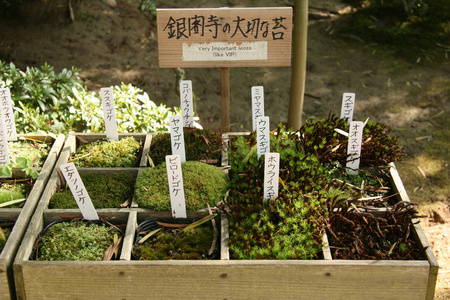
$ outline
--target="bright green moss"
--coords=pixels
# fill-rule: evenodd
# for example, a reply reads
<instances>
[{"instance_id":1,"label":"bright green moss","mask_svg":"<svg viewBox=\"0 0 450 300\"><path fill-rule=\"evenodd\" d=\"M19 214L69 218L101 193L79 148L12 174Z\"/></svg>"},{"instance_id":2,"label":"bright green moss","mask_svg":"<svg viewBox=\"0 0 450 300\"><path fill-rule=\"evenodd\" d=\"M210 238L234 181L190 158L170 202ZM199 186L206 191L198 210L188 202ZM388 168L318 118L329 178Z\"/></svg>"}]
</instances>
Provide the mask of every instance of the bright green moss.
<instances>
[{"instance_id":1,"label":"bright green moss","mask_svg":"<svg viewBox=\"0 0 450 300\"><path fill-rule=\"evenodd\" d=\"M109 246L114 244L114 234L118 232L112 227L103 225L91 224L86 224L82 222L64 222L52 225L43 236L40 242L37 260L46 261L98 261L103 260L104 255Z\"/></svg>"},{"instance_id":2,"label":"bright green moss","mask_svg":"<svg viewBox=\"0 0 450 300\"><path fill-rule=\"evenodd\" d=\"M140 143L132 137L126 137L118 141L108 140L99 140L91 144L86 144L79 146L75 155L75 156L71 158L76 167L131 167L135 165L137 161L140 147L141 147Z\"/></svg>"},{"instance_id":3,"label":"bright green moss","mask_svg":"<svg viewBox=\"0 0 450 300\"><path fill-rule=\"evenodd\" d=\"M227 192L228 182L226 176L222 170L214 166L195 161L189 161L182 164L183 182L184 186L187 211L194 211L206 208L207 203L211 206L215 206L217 202L221 201ZM165 163L154 168L147 168L139 175L136 181L135 192L136 201L141 208L147 208L160 211L171 211L166 165Z\"/></svg>"},{"instance_id":4,"label":"bright green moss","mask_svg":"<svg viewBox=\"0 0 450 300\"><path fill-rule=\"evenodd\" d=\"M4 203L13 200L26 198L30 190L31 189L24 184L18 183L15 184L3 183L0 188L0 203ZM15 204L7 206L10 208L18 207L20 207L20 202L19 204Z\"/></svg>"}]
</instances>

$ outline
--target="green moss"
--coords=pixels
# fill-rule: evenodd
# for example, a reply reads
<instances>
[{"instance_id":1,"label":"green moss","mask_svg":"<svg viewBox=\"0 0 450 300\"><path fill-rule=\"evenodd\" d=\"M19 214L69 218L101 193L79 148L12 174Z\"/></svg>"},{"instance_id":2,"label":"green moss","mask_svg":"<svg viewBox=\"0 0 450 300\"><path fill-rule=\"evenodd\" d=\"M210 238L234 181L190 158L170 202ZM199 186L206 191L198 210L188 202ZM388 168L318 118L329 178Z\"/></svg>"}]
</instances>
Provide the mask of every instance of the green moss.
<instances>
[{"instance_id":1,"label":"green moss","mask_svg":"<svg viewBox=\"0 0 450 300\"><path fill-rule=\"evenodd\" d=\"M223 142L221 133L207 129L185 129L184 132L186 158L188 161L205 160L219 160L221 157ZM154 136L150 147L150 155L152 160L155 165L158 165L165 162L165 156L172 154L171 145L171 140L170 133L162 133Z\"/></svg>"},{"instance_id":2,"label":"green moss","mask_svg":"<svg viewBox=\"0 0 450 300\"><path fill-rule=\"evenodd\" d=\"M99 140L91 144L86 144L79 146L75 155L71 159L77 167L131 167L135 165L137 161L140 147L141 147L140 143L132 137L126 137L118 141L108 140Z\"/></svg>"},{"instance_id":3,"label":"green moss","mask_svg":"<svg viewBox=\"0 0 450 300\"><path fill-rule=\"evenodd\" d=\"M223 171L217 167L194 161L189 161L182 164L183 181L185 192L186 207L187 211L193 211L206 208L206 203L212 206L223 199L228 187L228 181ZM166 167L165 163L154 168L147 168L139 175L136 181L135 192L136 200L139 207L162 211L171 211L170 198Z\"/></svg>"},{"instance_id":4,"label":"green moss","mask_svg":"<svg viewBox=\"0 0 450 300\"><path fill-rule=\"evenodd\" d=\"M118 232L112 227L103 225L91 224L86 224L82 222L65 222L52 225L43 236L39 244L39 252L36 260L47 261L96 261L103 260L104 255L108 247L114 243L114 234Z\"/></svg>"},{"instance_id":5,"label":"green moss","mask_svg":"<svg viewBox=\"0 0 450 300\"><path fill-rule=\"evenodd\" d=\"M146 260L191 260L204 259L207 255L208 251L211 246L213 235L213 228L208 224L197 227L191 230L181 232L179 229L175 230L167 229L163 232L159 233L154 239L148 240L141 244L136 244L134 248L134 253L139 259Z\"/></svg>"},{"instance_id":6,"label":"green moss","mask_svg":"<svg viewBox=\"0 0 450 300\"><path fill-rule=\"evenodd\" d=\"M11 232L11 228L5 227L7 228L1 227L0 226L0 230L4 233L2 234L0 234L0 253L2 252L5 245ZM3 238L3 234L4 236L6 238Z\"/></svg>"},{"instance_id":7,"label":"green moss","mask_svg":"<svg viewBox=\"0 0 450 300\"><path fill-rule=\"evenodd\" d=\"M126 201L132 198L133 190L135 182L135 178L130 173L108 174L103 174L85 173L80 175L83 182L95 208L117 208ZM49 208L58 209L78 208L77 204L69 188L54 194L50 200Z\"/></svg>"},{"instance_id":8,"label":"green moss","mask_svg":"<svg viewBox=\"0 0 450 300\"><path fill-rule=\"evenodd\" d=\"M0 188L0 203L4 203L13 200L27 198L27 194L29 193L30 189L29 187L24 184L20 183L12 184L7 183L3 183ZM8 206L8 207L12 208L16 208L20 206L20 202L19 204L16 204Z\"/></svg>"}]
</instances>

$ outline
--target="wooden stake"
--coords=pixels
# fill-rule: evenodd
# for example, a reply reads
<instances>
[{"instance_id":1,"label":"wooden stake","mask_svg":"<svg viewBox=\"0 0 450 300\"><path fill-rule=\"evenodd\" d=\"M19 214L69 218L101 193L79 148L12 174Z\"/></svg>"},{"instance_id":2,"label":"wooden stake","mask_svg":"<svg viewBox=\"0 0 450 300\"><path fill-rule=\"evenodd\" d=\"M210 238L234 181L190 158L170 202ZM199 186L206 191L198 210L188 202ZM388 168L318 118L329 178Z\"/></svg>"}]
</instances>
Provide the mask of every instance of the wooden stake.
<instances>
[{"instance_id":1,"label":"wooden stake","mask_svg":"<svg viewBox=\"0 0 450 300\"><path fill-rule=\"evenodd\" d=\"M302 124L302 118L305 86L306 68L307 46L308 11L308 0L295 0L294 5L294 23L293 46L291 86L288 117L288 127L295 130L300 128Z\"/></svg>"},{"instance_id":2,"label":"wooden stake","mask_svg":"<svg viewBox=\"0 0 450 300\"><path fill-rule=\"evenodd\" d=\"M229 68L225 67L221 69L221 120L223 129L226 133L230 131L230 109L229 96L230 92L229 81Z\"/></svg>"}]
</instances>

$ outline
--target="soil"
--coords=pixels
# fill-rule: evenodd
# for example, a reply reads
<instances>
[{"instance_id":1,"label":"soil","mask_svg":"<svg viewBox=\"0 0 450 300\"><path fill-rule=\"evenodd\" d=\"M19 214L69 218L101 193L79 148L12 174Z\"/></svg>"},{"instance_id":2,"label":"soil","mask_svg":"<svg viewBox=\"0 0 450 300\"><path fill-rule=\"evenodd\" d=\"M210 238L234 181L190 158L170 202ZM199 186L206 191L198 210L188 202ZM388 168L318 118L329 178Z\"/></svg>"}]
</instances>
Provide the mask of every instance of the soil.
<instances>
[{"instance_id":1,"label":"soil","mask_svg":"<svg viewBox=\"0 0 450 300\"><path fill-rule=\"evenodd\" d=\"M408 157L397 165L411 200L418 203L423 214L422 225L440 264L436 298L443 299L450 298L450 249L448 239L450 234L449 163L448 145L449 129L450 65L447 58L440 63L427 61L426 55L420 55L414 63L392 55L388 48L379 47L351 34L339 34L339 28L349 15L335 12L352 12L337 0L316 0L310 3L310 19L308 33L308 60L303 119L313 116L321 119L331 112L339 114L343 92L356 92L356 111L353 119L376 121L386 123L401 140L401 144ZM81 76L88 89L98 91L100 87L130 83L144 90L156 104L163 103L169 106L179 106L179 99L175 91L176 79L174 70L159 68L155 25L139 12L137 0L73 1L72 5L74 21L70 20L67 6L55 7L51 19L37 22L40 11L35 7L28 7L28 13L34 17L21 20L0 20L0 60L14 63L20 69L42 66L46 62L55 67L55 72L73 66L82 69ZM230 68L231 131L251 130L251 116L250 87L263 84L265 93L265 109L273 128L280 122L287 122L291 81L291 68ZM192 80L200 119L205 127L217 127L220 123L220 70L215 68L203 69L185 69L185 78ZM152 1L159 7L292 6L293 0L200 0Z\"/></svg>"}]
</instances>

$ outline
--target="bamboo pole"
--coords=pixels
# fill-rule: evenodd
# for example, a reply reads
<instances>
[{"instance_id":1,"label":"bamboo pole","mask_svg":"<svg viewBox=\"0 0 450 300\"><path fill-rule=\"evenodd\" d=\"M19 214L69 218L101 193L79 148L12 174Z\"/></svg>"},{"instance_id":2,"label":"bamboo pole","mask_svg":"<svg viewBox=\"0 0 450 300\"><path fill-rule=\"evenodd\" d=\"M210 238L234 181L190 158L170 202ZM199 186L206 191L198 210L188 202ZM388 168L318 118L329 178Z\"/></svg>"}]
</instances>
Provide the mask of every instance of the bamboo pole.
<instances>
[{"instance_id":1,"label":"bamboo pole","mask_svg":"<svg viewBox=\"0 0 450 300\"><path fill-rule=\"evenodd\" d=\"M288 127L296 129L300 128L302 124L302 118L305 87L306 68L307 46L308 11L308 0L295 0L294 5L294 25L293 38L292 63L291 86L288 117Z\"/></svg>"},{"instance_id":2,"label":"bamboo pole","mask_svg":"<svg viewBox=\"0 0 450 300\"><path fill-rule=\"evenodd\" d=\"M221 123L224 131L227 132L230 130L230 109L229 96L230 92L229 81L229 68L223 67L225 68L221 68Z\"/></svg>"}]
</instances>

